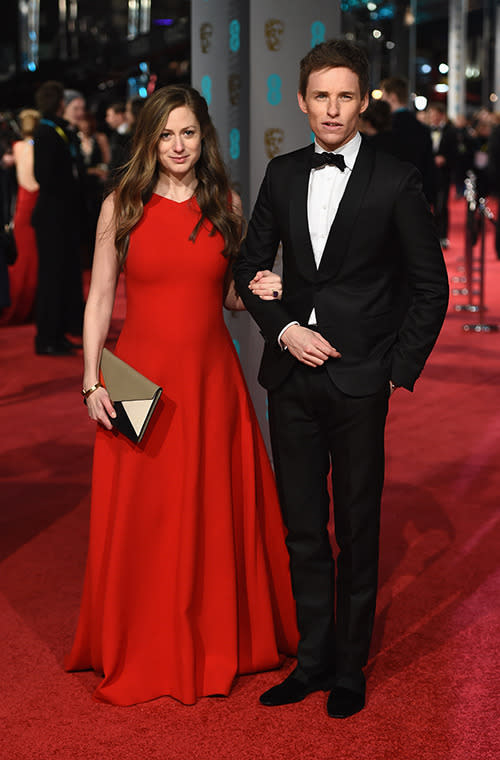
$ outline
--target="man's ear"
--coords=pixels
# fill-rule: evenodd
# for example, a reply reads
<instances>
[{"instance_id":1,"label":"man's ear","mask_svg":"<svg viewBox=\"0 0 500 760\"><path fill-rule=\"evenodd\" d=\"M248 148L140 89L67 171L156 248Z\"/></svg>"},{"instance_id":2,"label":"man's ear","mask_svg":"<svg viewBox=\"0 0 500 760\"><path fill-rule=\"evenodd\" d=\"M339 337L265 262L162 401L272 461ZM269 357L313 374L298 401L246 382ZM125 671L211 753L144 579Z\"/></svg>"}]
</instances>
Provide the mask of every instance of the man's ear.
<instances>
[{"instance_id":1,"label":"man's ear","mask_svg":"<svg viewBox=\"0 0 500 760\"><path fill-rule=\"evenodd\" d=\"M306 114L308 113L308 110L306 102L300 91L297 94L298 104L301 111Z\"/></svg>"},{"instance_id":2,"label":"man's ear","mask_svg":"<svg viewBox=\"0 0 500 760\"><path fill-rule=\"evenodd\" d=\"M369 95L370 94L366 93L363 98L361 102L361 107L359 113L363 113L366 109L368 107L369 101Z\"/></svg>"}]
</instances>

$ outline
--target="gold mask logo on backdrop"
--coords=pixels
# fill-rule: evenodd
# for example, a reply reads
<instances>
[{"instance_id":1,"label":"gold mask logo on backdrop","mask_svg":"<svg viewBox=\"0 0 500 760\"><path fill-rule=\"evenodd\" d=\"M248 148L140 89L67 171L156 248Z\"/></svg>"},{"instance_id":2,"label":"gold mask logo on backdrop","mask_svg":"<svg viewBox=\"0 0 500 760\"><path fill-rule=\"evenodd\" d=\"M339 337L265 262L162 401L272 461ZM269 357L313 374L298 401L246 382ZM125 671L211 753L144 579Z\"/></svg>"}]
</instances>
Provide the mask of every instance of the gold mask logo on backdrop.
<instances>
[{"instance_id":1,"label":"gold mask logo on backdrop","mask_svg":"<svg viewBox=\"0 0 500 760\"><path fill-rule=\"evenodd\" d=\"M268 49L275 52L280 50L285 27L284 22L279 19L272 18L265 21L265 38Z\"/></svg>"},{"instance_id":2,"label":"gold mask logo on backdrop","mask_svg":"<svg viewBox=\"0 0 500 760\"><path fill-rule=\"evenodd\" d=\"M213 26L210 22L206 22L200 25L200 44L202 53L208 53L210 50L212 42L213 30Z\"/></svg>"},{"instance_id":3,"label":"gold mask logo on backdrop","mask_svg":"<svg viewBox=\"0 0 500 760\"><path fill-rule=\"evenodd\" d=\"M238 105L240 101L241 83L241 79L239 74L234 73L229 75L228 80L228 91L230 104L234 106Z\"/></svg>"},{"instance_id":4,"label":"gold mask logo on backdrop","mask_svg":"<svg viewBox=\"0 0 500 760\"><path fill-rule=\"evenodd\" d=\"M270 128L265 130L264 137L265 151L269 159L273 158L281 152L281 148L283 143L285 134L283 129L279 128Z\"/></svg>"}]
</instances>

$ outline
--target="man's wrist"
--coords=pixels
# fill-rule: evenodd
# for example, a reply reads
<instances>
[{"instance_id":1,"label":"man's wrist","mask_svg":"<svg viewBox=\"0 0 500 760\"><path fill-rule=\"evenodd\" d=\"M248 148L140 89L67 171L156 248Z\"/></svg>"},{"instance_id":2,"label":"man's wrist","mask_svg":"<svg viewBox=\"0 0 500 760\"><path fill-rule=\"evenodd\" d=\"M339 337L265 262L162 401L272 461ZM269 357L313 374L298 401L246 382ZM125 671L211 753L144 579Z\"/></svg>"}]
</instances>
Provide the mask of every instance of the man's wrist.
<instances>
[{"instance_id":1,"label":"man's wrist","mask_svg":"<svg viewBox=\"0 0 500 760\"><path fill-rule=\"evenodd\" d=\"M295 321L291 321L293 322L288 323L280 332L278 336L278 343L281 349L283 350L287 350L287 346L283 344L282 339L282 337L287 329L292 326L295 325L299 325L299 322Z\"/></svg>"}]
</instances>

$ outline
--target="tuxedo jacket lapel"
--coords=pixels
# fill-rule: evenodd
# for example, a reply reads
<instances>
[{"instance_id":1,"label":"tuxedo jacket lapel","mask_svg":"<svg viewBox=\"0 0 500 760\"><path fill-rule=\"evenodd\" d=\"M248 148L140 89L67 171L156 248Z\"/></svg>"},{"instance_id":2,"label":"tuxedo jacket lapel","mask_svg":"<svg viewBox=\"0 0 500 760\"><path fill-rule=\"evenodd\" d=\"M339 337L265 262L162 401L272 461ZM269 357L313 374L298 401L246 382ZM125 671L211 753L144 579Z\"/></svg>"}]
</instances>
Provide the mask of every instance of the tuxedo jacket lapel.
<instances>
[{"instance_id":1,"label":"tuxedo jacket lapel","mask_svg":"<svg viewBox=\"0 0 500 760\"><path fill-rule=\"evenodd\" d=\"M348 251L350 240L360 208L362 207L373 169L374 153L364 140L360 148L354 167L332 225L328 237L317 275L316 282L323 282L332 278L338 271ZM307 223L307 190L306 192L306 225Z\"/></svg>"},{"instance_id":2,"label":"tuxedo jacket lapel","mask_svg":"<svg viewBox=\"0 0 500 760\"><path fill-rule=\"evenodd\" d=\"M290 188L289 221L290 236L293 243L293 247L296 252L297 267L304 279L310 282L315 282L317 278L317 270L309 230L307 211L308 191L310 172L310 164L311 156L314 150L314 143L301 154Z\"/></svg>"}]
</instances>

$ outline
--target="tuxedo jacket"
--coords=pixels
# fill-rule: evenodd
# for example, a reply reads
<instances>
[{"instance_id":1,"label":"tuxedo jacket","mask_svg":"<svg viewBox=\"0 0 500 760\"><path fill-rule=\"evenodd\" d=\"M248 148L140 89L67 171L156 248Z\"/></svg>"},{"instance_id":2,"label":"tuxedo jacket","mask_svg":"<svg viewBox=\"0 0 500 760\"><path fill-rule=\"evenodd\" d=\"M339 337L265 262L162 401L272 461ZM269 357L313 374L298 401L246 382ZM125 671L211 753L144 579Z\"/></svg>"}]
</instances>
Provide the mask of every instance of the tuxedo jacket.
<instances>
[{"instance_id":1,"label":"tuxedo jacket","mask_svg":"<svg viewBox=\"0 0 500 760\"><path fill-rule=\"evenodd\" d=\"M44 228L57 223L70 229L77 223L81 217L83 203L82 186L81 181L84 171L81 161L80 145L76 134L70 130L68 121L53 115L47 115L46 118L58 126L66 136L66 141L54 127L48 124L40 123L34 132L34 175L40 186L39 193L32 220L34 226Z\"/></svg>"},{"instance_id":2,"label":"tuxedo jacket","mask_svg":"<svg viewBox=\"0 0 500 760\"><path fill-rule=\"evenodd\" d=\"M438 185L442 185L443 182L449 184L453 172L456 166L458 155L458 146L457 131L452 123L449 121L445 123L441 133L438 147L434 154L444 156L446 163L437 169L437 177Z\"/></svg>"},{"instance_id":3,"label":"tuxedo jacket","mask_svg":"<svg viewBox=\"0 0 500 760\"><path fill-rule=\"evenodd\" d=\"M407 109L402 109L392 113L392 126L390 132L390 141L388 146L383 149L400 160L411 162L420 172L422 177L424 193L430 204L436 203L436 185L437 181L433 149L430 130L427 126L418 121L414 114Z\"/></svg>"},{"instance_id":4,"label":"tuxedo jacket","mask_svg":"<svg viewBox=\"0 0 500 760\"><path fill-rule=\"evenodd\" d=\"M241 251L234 265L236 287L248 310L256 321L266 342L259 375L261 385L272 391L284 381L297 360L279 346L278 337L282 329L293 320L307 326L311 310L315 308L319 332L343 355L338 359L330 358L326 364L330 377L340 390L355 397L375 393L391 380L397 385L412 389L437 338L446 312L448 297L447 275L431 212L422 191L420 174L413 166L376 150L363 140L352 172L330 231L319 268L316 267L308 226L307 205L310 165L314 145L274 158L267 167ZM283 254L283 295L281 301L263 301L249 291L248 284L258 270L273 268L280 240Z\"/></svg>"}]
</instances>

